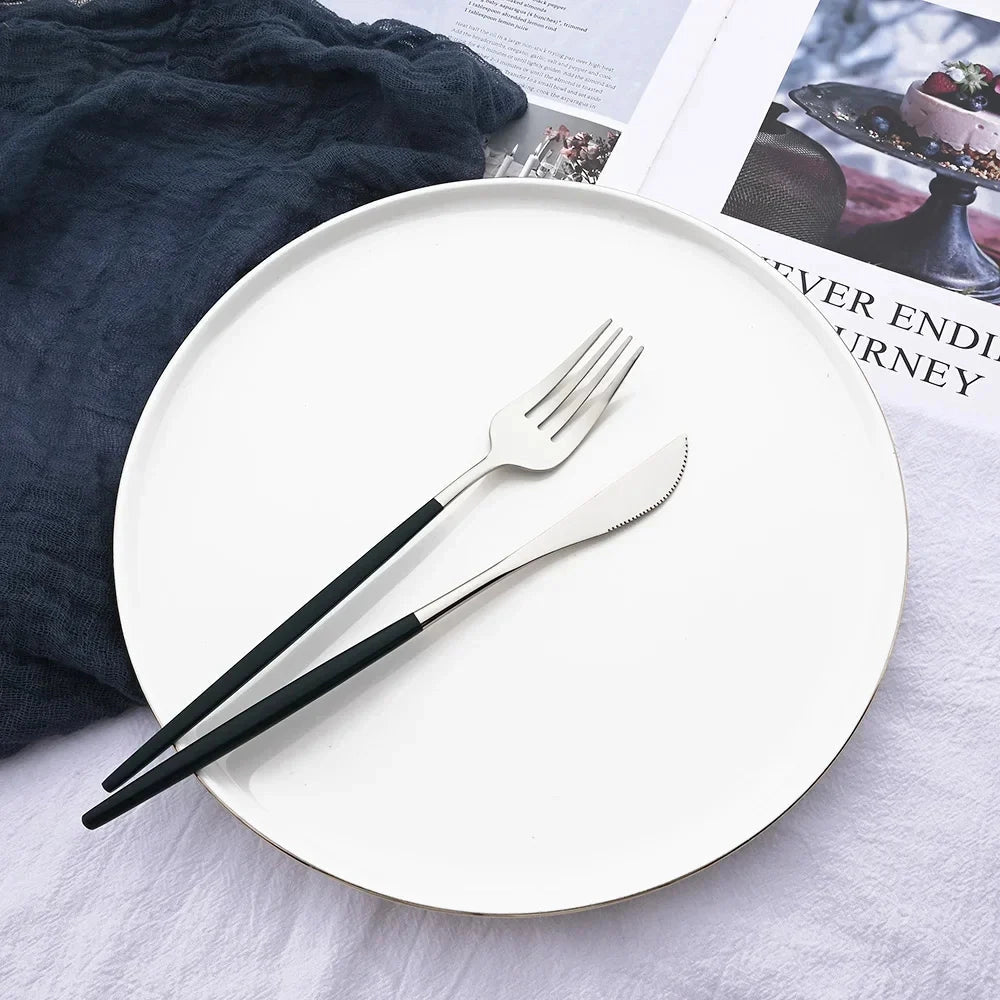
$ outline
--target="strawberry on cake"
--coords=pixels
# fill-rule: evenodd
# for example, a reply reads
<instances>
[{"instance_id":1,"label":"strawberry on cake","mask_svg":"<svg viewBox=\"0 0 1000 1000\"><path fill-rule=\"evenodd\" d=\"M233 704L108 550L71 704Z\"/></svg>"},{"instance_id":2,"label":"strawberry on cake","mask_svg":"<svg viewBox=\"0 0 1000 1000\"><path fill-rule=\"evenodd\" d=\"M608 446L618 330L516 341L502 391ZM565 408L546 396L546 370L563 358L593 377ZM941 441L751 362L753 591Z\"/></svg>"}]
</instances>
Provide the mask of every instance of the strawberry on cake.
<instances>
[{"instance_id":1,"label":"strawberry on cake","mask_svg":"<svg viewBox=\"0 0 1000 1000\"><path fill-rule=\"evenodd\" d=\"M932 73L922 84L915 80L904 97L899 110L900 118L920 136L945 143L956 150L982 154L997 153L1000 147L1000 82L989 68L979 63L955 61L944 63L944 70Z\"/></svg>"}]
</instances>

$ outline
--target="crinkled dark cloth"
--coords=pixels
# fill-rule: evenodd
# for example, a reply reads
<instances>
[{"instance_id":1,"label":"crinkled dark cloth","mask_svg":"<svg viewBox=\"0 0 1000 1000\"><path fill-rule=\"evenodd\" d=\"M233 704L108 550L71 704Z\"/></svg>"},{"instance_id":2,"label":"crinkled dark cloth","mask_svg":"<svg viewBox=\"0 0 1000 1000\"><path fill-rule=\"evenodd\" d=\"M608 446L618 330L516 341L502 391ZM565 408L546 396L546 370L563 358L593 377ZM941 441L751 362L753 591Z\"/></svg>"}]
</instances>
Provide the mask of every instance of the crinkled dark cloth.
<instances>
[{"instance_id":1,"label":"crinkled dark cloth","mask_svg":"<svg viewBox=\"0 0 1000 1000\"><path fill-rule=\"evenodd\" d=\"M279 246L328 218L380 197L425 185L483 176L483 137L523 112L526 100L519 88L465 47L402 23L354 26L309 0L92 1L84 4L33 0L0 7L0 755L10 754L39 736L71 730L142 699L121 636L113 590L111 543L116 486L132 430L158 376L197 320L232 283Z\"/></svg>"}]
</instances>

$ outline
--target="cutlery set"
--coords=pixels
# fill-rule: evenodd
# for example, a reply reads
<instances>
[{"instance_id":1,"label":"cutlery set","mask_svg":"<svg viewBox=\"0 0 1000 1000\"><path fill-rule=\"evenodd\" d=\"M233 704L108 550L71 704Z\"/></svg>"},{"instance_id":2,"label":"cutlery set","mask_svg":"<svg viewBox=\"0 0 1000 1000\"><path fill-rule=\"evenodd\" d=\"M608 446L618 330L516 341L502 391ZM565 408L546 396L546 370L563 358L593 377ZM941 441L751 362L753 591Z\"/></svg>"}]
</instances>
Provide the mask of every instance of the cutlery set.
<instances>
[{"instance_id":1,"label":"cutlery set","mask_svg":"<svg viewBox=\"0 0 1000 1000\"><path fill-rule=\"evenodd\" d=\"M678 487L687 465L688 440L678 436L635 468L541 534L480 573L293 680L146 771L139 773L307 632L421 532L456 498L486 475L505 466L540 472L557 467L577 449L599 420L642 352L620 328L605 336L612 323L609 319L544 379L499 411L491 421L489 453L406 519L255 646L142 745L102 782L110 796L83 815L84 826L94 830L256 737L413 638L490 585L540 558L618 531L663 504Z\"/></svg>"}]
</instances>

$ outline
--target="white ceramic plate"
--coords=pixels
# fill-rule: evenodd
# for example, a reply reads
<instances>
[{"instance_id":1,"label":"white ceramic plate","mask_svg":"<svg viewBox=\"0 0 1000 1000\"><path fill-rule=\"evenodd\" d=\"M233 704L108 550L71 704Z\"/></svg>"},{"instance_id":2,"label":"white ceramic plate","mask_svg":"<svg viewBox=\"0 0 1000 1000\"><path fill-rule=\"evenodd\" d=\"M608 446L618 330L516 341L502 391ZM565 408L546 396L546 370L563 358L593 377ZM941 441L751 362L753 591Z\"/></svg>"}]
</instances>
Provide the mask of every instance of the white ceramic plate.
<instances>
[{"instance_id":1,"label":"white ceramic plate","mask_svg":"<svg viewBox=\"0 0 1000 1000\"><path fill-rule=\"evenodd\" d=\"M817 311L749 252L705 226L641 199L566 184L498 181L445 186L386 200L319 227L266 260L210 310L171 362L142 415L122 477L115 532L116 581L125 635L143 690L163 722L366 548L484 453L491 414L544 374L605 317L614 316L647 348L605 420L566 465L547 476L498 473L462 498L420 539L249 687L219 719L496 560L682 432L690 436L691 456L684 482L669 504L619 536L545 562L508 580L306 710L201 773L205 786L233 813L281 849L349 883L424 906L493 914L563 911L628 897L692 873L747 841L795 802L836 757L873 697L893 644L904 592L907 534L900 474L884 418L855 362Z\"/></svg>"}]
</instances>

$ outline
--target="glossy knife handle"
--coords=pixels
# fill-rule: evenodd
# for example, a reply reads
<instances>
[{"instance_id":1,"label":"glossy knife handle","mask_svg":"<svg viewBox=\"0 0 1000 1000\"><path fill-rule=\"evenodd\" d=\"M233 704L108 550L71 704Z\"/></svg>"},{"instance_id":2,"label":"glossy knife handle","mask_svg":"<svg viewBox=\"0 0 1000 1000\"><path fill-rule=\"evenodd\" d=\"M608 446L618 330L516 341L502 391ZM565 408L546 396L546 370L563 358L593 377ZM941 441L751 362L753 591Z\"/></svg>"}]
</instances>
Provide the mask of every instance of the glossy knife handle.
<instances>
[{"instance_id":1,"label":"glossy knife handle","mask_svg":"<svg viewBox=\"0 0 1000 1000\"><path fill-rule=\"evenodd\" d=\"M168 748L190 729L220 705L323 618L427 526L444 508L437 499L432 499L393 530L284 622L275 629L151 737L101 783L110 792L131 778Z\"/></svg>"},{"instance_id":2,"label":"glossy knife handle","mask_svg":"<svg viewBox=\"0 0 1000 1000\"><path fill-rule=\"evenodd\" d=\"M422 625L415 615L410 614L360 642L279 689L181 750L114 793L82 816L83 825L93 830L114 819L247 742L331 690L422 631Z\"/></svg>"}]
</instances>

